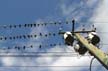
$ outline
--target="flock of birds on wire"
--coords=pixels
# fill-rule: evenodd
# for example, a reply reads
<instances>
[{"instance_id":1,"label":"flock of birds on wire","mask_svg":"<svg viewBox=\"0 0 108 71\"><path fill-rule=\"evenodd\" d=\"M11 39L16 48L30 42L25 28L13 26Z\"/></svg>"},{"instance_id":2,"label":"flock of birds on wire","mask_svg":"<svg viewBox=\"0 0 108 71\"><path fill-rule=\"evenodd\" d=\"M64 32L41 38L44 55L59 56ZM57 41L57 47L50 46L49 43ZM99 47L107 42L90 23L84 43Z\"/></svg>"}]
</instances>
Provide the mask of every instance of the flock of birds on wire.
<instances>
[{"instance_id":1,"label":"flock of birds on wire","mask_svg":"<svg viewBox=\"0 0 108 71\"><path fill-rule=\"evenodd\" d=\"M41 49L43 47L48 47L61 46L66 44L60 43L52 43L44 45L42 44L36 46L34 45L24 46L26 45L20 46L16 45L18 46L12 46L14 47L8 46L7 48L3 48L3 50L10 49L14 49L12 48L19 50L24 49L25 50L27 48L34 48L39 47Z\"/></svg>"},{"instance_id":2,"label":"flock of birds on wire","mask_svg":"<svg viewBox=\"0 0 108 71\"><path fill-rule=\"evenodd\" d=\"M59 32L57 33L53 33L41 34L43 33L35 34L30 34L26 35L28 34L23 35L11 36L6 36L8 37L4 36L2 36L1 35L0 40L10 40L23 39L28 39L35 38L39 36L42 37L46 37L53 36L60 35Z\"/></svg>"},{"instance_id":3,"label":"flock of birds on wire","mask_svg":"<svg viewBox=\"0 0 108 71\"><path fill-rule=\"evenodd\" d=\"M35 24L37 23L33 24L25 24L13 25L6 25L0 26L0 28L4 28L4 29L8 28L12 29L13 28L21 28L26 27L24 28L28 27L32 28L33 27L46 26L52 24L53 25L57 25L57 24L61 25L63 23L61 22L53 22L51 23L41 23L37 24L39 23ZM66 24L69 24L67 21Z\"/></svg>"},{"instance_id":4,"label":"flock of birds on wire","mask_svg":"<svg viewBox=\"0 0 108 71\"><path fill-rule=\"evenodd\" d=\"M26 39L37 38L38 36L41 37L48 37L53 36L54 37L58 35L60 35L59 32L54 33L52 32L48 32L50 33L42 34L44 33L34 34L27 34L12 36L0 36L0 40L2 41L3 40L7 41L5 40L13 40L22 39ZM29 28L42 26L53 25L58 25L56 24L60 25L64 22L58 21L60 22L55 22L45 23L35 24L37 23L31 24L25 24L11 25L2 25L1 24L0 29L11 29L20 28L24 28L29 27ZM55 44L53 43L49 43L51 44L45 45L46 46L39 44L41 45L37 46L30 45L29 48L38 47L40 48L45 47L53 47L59 45L57 46L66 45L62 43ZM9 45L6 49L5 47L4 50L9 49L14 49L12 48L19 50L24 49L24 50L29 47L25 46L19 46L9 47ZM67 21L64 23L69 24L69 22Z\"/></svg>"},{"instance_id":5,"label":"flock of birds on wire","mask_svg":"<svg viewBox=\"0 0 108 71\"><path fill-rule=\"evenodd\" d=\"M59 32L54 33L52 32L48 32L50 33L42 34L44 33L34 34L27 34L12 36L0 36L0 40L11 40L24 39L28 39L37 38L38 36L41 37L48 37L53 36L54 37L60 35ZM59 24L57 25L62 25L62 23L68 24L72 24L71 21L69 21L63 22L59 21L57 22L43 23L35 24L37 23L31 24L25 24L11 25L2 25L1 24L0 29L11 29L20 28L24 28L29 27L29 28L43 26L51 25L55 25ZM12 49L12 48L20 50L20 49L24 49L24 50L28 47L26 46L21 46L23 47L17 46L13 46L15 47L7 47L7 49ZM66 45L62 43L55 44L53 43L54 44L49 44L46 46L45 47L49 47L47 46L53 47L57 45L61 46L62 45ZM44 47L43 45L39 45L38 47L40 48ZM31 45L30 48L37 47L37 46L35 46ZM82 31L84 29L83 27ZM84 25L83 26L84 28ZM94 28L94 25L93 26Z\"/></svg>"}]
</instances>

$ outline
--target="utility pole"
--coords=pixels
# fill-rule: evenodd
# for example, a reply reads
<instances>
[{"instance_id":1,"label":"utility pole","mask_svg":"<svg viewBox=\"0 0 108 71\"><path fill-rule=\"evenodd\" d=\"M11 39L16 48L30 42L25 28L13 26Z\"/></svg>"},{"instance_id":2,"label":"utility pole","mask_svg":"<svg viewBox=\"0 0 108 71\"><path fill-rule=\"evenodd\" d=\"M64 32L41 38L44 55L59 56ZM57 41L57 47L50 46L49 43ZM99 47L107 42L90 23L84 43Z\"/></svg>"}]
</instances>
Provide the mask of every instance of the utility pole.
<instances>
[{"instance_id":1,"label":"utility pole","mask_svg":"<svg viewBox=\"0 0 108 71\"><path fill-rule=\"evenodd\" d=\"M81 35L80 33L86 33L97 32L95 31L96 29L95 27L95 30L89 31L81 30L83 31L75 31L74 27L75 29L74 24L75 26L75 20L72 20L72 32L59 32L59 34L63 34L64 36L66 46L67 45L73 46L73 43L75 39L79 42L76 48L74 48L76 52L77 52L81 55L83 55L88 51L101 63L108 71L108 55L106 54L95 45L98 44L100 40L99 37L94 34L91 34L91 35L90 39L91 37L90 41L86 38Z\"/></svg>"},{"instance_id":2,"label":"utility pole","mask_svg":"<svg viewBox=\"0 0 108 71\"><path fill-rule=\"evenodd\" d=\"M78 40L87 48L89 52L91 52L96 59L107 69L108 69L108 55L106 54L101 50L97 48L97 47L90 43L82 36L78 33L75 33L75 35L77 39Z\"/></svg>"}]
</instances>

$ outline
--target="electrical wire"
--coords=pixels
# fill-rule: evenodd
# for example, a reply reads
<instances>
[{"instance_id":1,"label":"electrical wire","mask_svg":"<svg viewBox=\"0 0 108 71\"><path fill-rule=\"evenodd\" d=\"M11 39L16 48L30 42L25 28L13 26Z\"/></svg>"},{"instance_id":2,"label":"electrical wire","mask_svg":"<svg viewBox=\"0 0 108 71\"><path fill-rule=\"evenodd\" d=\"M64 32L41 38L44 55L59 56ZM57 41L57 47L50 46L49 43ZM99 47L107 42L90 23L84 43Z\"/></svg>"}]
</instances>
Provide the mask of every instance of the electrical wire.
<instances>
[{"instance_id":1,"label":"electrical wire","mask_svg":"<svg viewBox=\"0 0 108 71\"><path fill-rule=\"evenodd\" d=\"M54 21L56 22L52 22L46 23L47 22L42 23L38 23L30 24L24 24L12 25L0 25L0 29L4 29L2 28L6 29L10 29L21 28L25 28L29 27L27 28L37 27L50 25L61 25L61 23L65 23L70 21L63 22L59 21ZM69 23L68 22L68 24L69 24Z\"/></svg>"},{"instance_id":2,"label":"electrical wire","mask_svg":"<svg viewBox=\"0 0 108 71\"><path fill-rule=\"evenodd\" d=\"M46 38L51 36L55 36L53 37L58 36L61 34L58 32L54 33L50 32L49 33L43 34L44 33L35 34L31 34L19 35L21 34L14 36L2 36L1 35L0 40L10 40L23 39L27 39L30 38L28 39L33 38L42 37L46 37ZM101 33L103 32L99 32L97 33ZM103 33L105 33L104 31ZM108 33L107 31L106 33ZM105 44L104 43L104 45L105 45ZM106 45L107 45L107 44L106 43Z\"/></svg>"},{"instance_id":3,"label":"electrical wire","mask_svg":"<svg viewBox=\"0 0 108 71\"><path fill-rule=\"evenodd\" d=\"M51 32L44 34L43 33L35 34L31 34L19 35L21 34L14 36L2 36L1 35L0 40L11 40L22 39L26 39L30 38L28 39L32 38L43 37L47 37L54 36L54 37L61 34L58 33L60 32L54 33L49 33Z\"/></svg>"},{"instance_id":4,"label":"electrical wire","mask_svg":"<svg viewBox=\"0 0 108 71\"><path fill-rule=\"evenodd\" d=\"M46 47L52 47L57 46L61 46L66 45L61 42L57 42L59 43L53 43L47 44L47 46L46 45L42 45L42 44L35 46L37 45L24 46L26 45L20 46L16 45L12 47L13 46L7 46L7 49L6 47L4 48L3 49L3 50L8 49L14 49L12 48L16 49L20 50L20 49L33 48L40 47L38 48ZM1 47L0 49L2 49Z\"/></svg>"},{"instance_id":5,"label":"electrical wire","mask_svg":"<svg viewBox=\"0 0 108 71\"><path fill-rule=\"evenodd\" d=\"M88 68L90 66L0 66L1 67L5 68L8 67L19 67L17 68L22 67L37 67L35 68L40 67L52 67L57 68L61 68L64 67L62 68L67 67L72 68L73 67L78 68L79 67L83 68L81 67L87 67ZM98 66L91 66L94 67L100 67Z\"/></svg>"},{"instance_id":6,"label":"electrical wire","mask_svg":"<svg viewBox=\"0 0 108 71\"><path fill-rule=\"evenodd\" d=\"M41 50L40 52L33 52L33 51L31 52L29 51L29 52L28 51L23 51L23 52L11 52L10 50L9 52L6 51L6 52L5 51L0 52L1 55L0 55L0 57L60 57L61 55L62 57L76 57L78 54L75 53L75 52L72 51L64 52L62 51L63 52L59 51L60 52L52 51L52 52L50 51L50 52L42 52ZM8 55L8 53L10 54L12 53L12 54L18 54L21 53L20 55ZM58 44L49 44L49 46L52 46L52 45L58 45ZM20 46L17 46L19 51L21 48ZM32 46L32 48L34 48L34 46L33 45L30 45L30 48ZM7 54L4 55L4 54L2 55L2 53L7 53ZM25 47L25 48L29 46L22 46L22 47ZM89 56L89 55L84 55L84 56ZM41 45L41 48L42 48L42 45ZM17 49L17 48L14 48ZM23 55L23 54L25 54ZM61 44L60 44L61 45ZM15 46L16 47L16 46ZM40 48L40 47L39 47Z\"/></svg>"},{"instance_id":7,"label":"electrical wire","mask_svg":"<svg viewBox=\"0 0 108 71\"><path fill-rule=\"evenodd\" d=\"M24 28L25 27L26 28L26 27L29 27L32 28L32 27L47 26L49 24L57 25L58 24L61 25L62 22L53 22L53 23L40 23L40 24L24 24L24 25L23 24L19 24L19 25L3 25L3 26L0 26L1 29L2 27L6 29L7 28L13 29L13 28ZM10 39L11 41L12 39L23 39L23 38L26 39L26 38L36 38L38 35L37 34L31 34L31 35L18 35L18 36L10 36L10 37L5 37L3 36L3 37L0 37L0 40L3 40L4 39L4 40ZM9 56L9 57L38 57L42 55L0 55L0 57L8 57ZM45 37L48 37L52 35L52 36L58 36L56 34L60 35L58 33L48 33L48 34L42 34L42 33L39 34L39 36L45 36ZM90 71L91 71L92 60L93 61L93 59L91 60L91 63L90 63ZM58 57L61 56L61 55L49 55L49 56L56 56ZM50 44L51 46L56 46L57 44ZM67 24L69 24L70 21L66 21L65 23ZM97 32L97 33L104 33L105 34L105 33L108 33L108 32ZM39 48L42 48L42 45L39 45ZM19 51L20 47L14 47L17 48ZM67 55L67 54L66 57L72 57ZM26 47L25 45L23 48L25 49ZM103 45L108 45L108 44L103 44ZM65 56L65 55L62 55ZM101 44L102 45L102 44ZM47 55L48 56L48 55Z\"/></svg>"},{"instance_id":8,"label":"electrical wire","mask_svg":"<svg viewBox=\"0 0 108 71\"><path fill-rule=\"evenodd\" d=\"M90 65L90 71L92 71L92 65L94 58L95 60L94 56L91 60Z\"/></svg>"},{"instance_id":9,"label":"electrical wire","mask_svg":"<svg viewBox=\"0 0 108 71\"><path fill-rule=\"evenodd\" d=\"M48 22L41 23L37 23L27 24L20 24L14 25L16 24L12 25L0 25L0 29L4 29L2 28L7 29L11 28L9 29L22 28L27 28L28 27L29 28L42 26L53 25L61 25L62 23L67 24L71 24L72 22L72 20L67 20L69 21L57 21L53 22L55 21L51 22L46 23ZM108 23L108 22L98 22L88 21L88 23ZM76 23L81 23L81 21L76 21ZM83 23L84 23L84 22L83 21Z\"/></svg>"},{"instance_id":10,"label":"electrical wire","mask_svg":"<svg viewBox=\"0 0 108 71\"><path fill-rule=\"evenodd\" d=\"M43 54L0 54L0 57L24 57L22 58L27 57L77 57L77 54L69 54L71 55L65 54L45 54L47 55ZM90 55L85 55L82 57L88 57Z\"/></svg>"},{"instance_id":11,"label":"electrical wire","mask_svg":"<svg viewBox=\"0 0 108 71\"><path fill-rule=\"evenodd\" d=\"M44 52L46 51L42 52L41 51L39 52L40 51L36 52L29 52L31 51L27 52L23 51L25 52L19 52L22 53L31 53L35 54L40 53L38 54L42 54L46 53L44 54L55 53L67 53L65 54L74 53L76 52L68 52L70 51L66 52L59 52L61 51L57 52L56 51L54 52L55 51L49 52ZM11 53L20 53L18 52L8 52ZM7 53L5 52L0 52L1 53Z\"/></svg>"}]
</instances>

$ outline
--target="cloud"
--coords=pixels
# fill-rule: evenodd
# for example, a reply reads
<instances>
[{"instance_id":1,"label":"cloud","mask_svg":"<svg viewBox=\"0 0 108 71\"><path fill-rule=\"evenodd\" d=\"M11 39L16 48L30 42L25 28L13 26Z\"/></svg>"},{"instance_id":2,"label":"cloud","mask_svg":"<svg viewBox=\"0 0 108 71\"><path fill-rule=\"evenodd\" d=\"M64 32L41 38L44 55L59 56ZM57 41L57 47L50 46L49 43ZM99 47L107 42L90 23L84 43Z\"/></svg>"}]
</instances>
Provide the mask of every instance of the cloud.
<instances>
[{"instance_id":1,"label":"cloud","mask_svg":"<svg viewBox=\"0 0 108 71\"><path fill-rule=\"evenodd\" d=\"M84 67L83 66L89 66L89 63L88 62L90 61L90 58L89 57L81 57L81 58L78 58L78 57L60 57L57 61L53 63L53 66L64 66L63 68L52 68L52 71L58 71L59 69L60 71L70 71L71 70L72 71L78 70L78 71L82 70ZM76 66L82 66L81 68ZM86 63L86 64L85 64ZM65 66L66 66L66 67ZM72 67L73 66L73 67ZM76 67L76 68L75 67Z\"/></svg>"},{"instance_id":2,"label":"cloud","mask_svg":"<svg viewBox=\"0 0 108 71\"><path fill-rule=\"evenodd\" d=\"M68 4L67 2L69 1L62 1L60 5L61 9L61 11L62 15L66 17L66 19L69 19L70 20L74 18L78 21L85 21L85 22L89 20L93 15L94 11L97 7L100 2L99 0L80 0L76 1L72 1L71 3L71 0Z\"/></svg>"},{"instance_id":3,"label":"cloud","mask_svg":"<svg viewBox=\"0 0 108 71\"><path fill-rule=\"evenodd\" d=\"M14 64L15 63L15 59L8 57L1 59L3 64L6 66L10 66ZM11 60L11 61L10 62L10 60Z\"/></svg>"},{"instance_id":4,"label":"cloud","mask_svg":"<svg viewBox=\"0 0 108 71\"><path fill-rule=\"evenodd\" d=\"M95 24L95 25L97 28L97 32L105 32L107 33L101 33L103 34L99 33L98 33L101 38L101 42L104 44L106 43L107 44L108 36L107 38L107 34L108 30L107 32L108 29L107 30L108 24L107 26L108 20L107 22L108 16L107 17L108 10L107 6L108 1L106 0L101 1L93 0L87 0L86 3L82 1L81 4L79 1L79 4L80 8L78 10L74 11L75 9L75 7L78 8L77 6L69 5L71 6L62 3L61 7L62 13L62 14L68 18L68 19L72 19L73 17L74 16L77 21L81 21L79 22L80 24L82 20L83 21L86 21L86 23L89 23L89 24L86 25L89 25L90 23L90 21L92 25L93 24ZM106 50L108 46L106 45L101 45L103 47L102 50L105 50L103 51L108 52L108 50ZM101 65L98 61L93 62L97 65ZM96 66L95 71L98 70L99 67L97 67ZM101 70L104 70L102 66L101 66ZM84 20L81 18L86 18ZM77 11L77 15L75 14ZM97 2L97 6L96 4ZM84 4L86 5L83 5ZM83 6L85 7L82 7ZM88 10L85 10L86 9Z\"/></svg>"},{"instance_id":5,"label":"cloud","mask_svg":"<svg viewBox=\"0 0 108 71\"><path fill-rule=\"evenodd\" d=\"M100 34L101 33L97 33L99 34L101 38L101 41L104 45L106 43L107 44L108 37L107 36L108 32L107 34L108 30L108 23L107 25L108 21L108 16L107 15L108 11L108 7L107 9L108 3L107 5L108 1L107 0L103 0L100 4L100 5L96 10L93 17L92 16L91 21L94 21L92 22L96 25L97 29L97 32L104 32ZM102 47L104 48L102 48L106 53L108 50L106 50L106 47L108 46L103 45ZM106 32L106 33L105 34L105 32Z\"/></svg>"},{"instance_id":6,"label":"cloud","mask_svg":"<svg viewBox=\"0 0 108 71\"><path fill-rule=\"evenodd\" d=\"M107 12L108 14L108 0L102 0L99 4L99 5L95 10L94 15L93 13L93 17L91 17L90 21L96 26L98 35L100 36L101 40L101 47L100 45L101 49L102 51L103 49L103 52L107 53L108 51L107 49L108 45L104 45L107 44L108 36L107 38L108 30L108 23L107 25L108 21L107 18L108 20ZM98 70L102 71L103 69L103 71L106 70L105 68L101 66L101 67L96 68L94 69L95 71ZM93 62L96 63L98 62Z\"/></svg>"},{"instance_id":7,"label":"cloud","mask_svg":"<svg viewBox=\"0 0 108 71\"><path fill-rule=\"evenodd\" d=\"M99 9L96 9L98 4L98 0L84 0L78 1L80 0L76 1L76 0L71 3L71 0L69 4L67 4L67 1L64 1L60 3L60 5L59 9L63 17L67 17L66 18L71 20L73 18L77 19L77 21L81 21L85 20L84 21L92 19L99 17L103 17L103 19L106 14L107 16L107 12L102 12L102 15L99 15L102 8L106 9L106 5L105 8L100 6L100 7L97 8ZM80 66L89 66L89 63L92 57L65 57L61 56L59 57L43 57L27 58L29 57L25 58L3 58L1 59L4 65L10 66L15 65L20 65L24 66L29 65L33 66L34 64L34 66L38 65L43 66L41 65L48 66L77 66L75 67ZM84 67L77 67L79 68L71 67L73 68L69 67L45 67L29 68L23 67L25 68L19 68L20 71L32 71L30 70L35 71L59 71L57 70L62 71L76 71L74 70L80 71L85 69L88 70L88 68ZM53 52L73 52L73 47L61 46L54 46L56 47L49 48L45 47L42 51L46 51ZM30 35L31 34L37 33L37 34L41 32L44 33L53 32L55 31L54 27L50 27L51 30L48 29L48 27L37 27L39 28L35 28L31 29ZM39 44L44 44L43 41L46 43L47 43L46 39L41 39L43 38L39 37L35 39L32 39L25 44L29 45L32 44L36 46L41 45ZM40 19L35 22L37 23L43 23L43 19ZM41 51L41 50L38 49L40 48L35 48L32 50L30 51ZM103 4L108 4L105 2L103 2ZM53 53L50 55L55 55L55 53ZM69 53L69 55L74 55L71 53ZM9 70L6 71L12 70L11 69L10 67ZM58 28L57 26L56 29ZM56 53L56 55L57 54L59 53ZM95 11L95 15L94 13ZM97 19L96 21L98 21ZM98 25L97 23L96 25Z\"/></svg>"}]
</instances>

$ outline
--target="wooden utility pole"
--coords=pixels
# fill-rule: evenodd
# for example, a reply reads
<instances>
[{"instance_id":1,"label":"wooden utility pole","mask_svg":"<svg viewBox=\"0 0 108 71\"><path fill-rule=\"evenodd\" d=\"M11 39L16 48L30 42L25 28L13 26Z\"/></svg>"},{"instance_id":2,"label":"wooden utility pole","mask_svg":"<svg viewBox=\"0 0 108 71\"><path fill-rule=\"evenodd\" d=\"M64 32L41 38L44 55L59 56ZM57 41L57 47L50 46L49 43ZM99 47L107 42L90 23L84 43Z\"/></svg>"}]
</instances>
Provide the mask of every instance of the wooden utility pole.
<instances>
[{"instance_id":1,"label":"wooden utility pole","mask_svg":"<svg viewBox=\"0 0 108 71\"><path fill-rule=\"evenodd\" d=\"M106 54L101 50L95 46L91 43L89 43L87 39L86 39L81 35L78 33L74 33L75 37L76 35L77 40L81 42L88 50L88 51L92 53L95 58L107 69L108 69L108 55Z\"/></svg>"},{"instance_id":2,"label":"wooden utility pole","mask_svg":"<svg viewBox=\"0 0 108 71\"><path fill-rule=\"evenodd\" d=\"M75 21L73 18L72 23L72 31L71 32L73 36L71 36L71 37L75 36L77 38L74 38L78 40L76 41L79 41L83 46L84 44L85 48L97 59L108 71L108 55L106 54L101 50L95 46L84 37L81 35L79 34L82 33L87 33L92 32L96 32L96 29L95 29L91 31L84 31L86 30L80 31L75 31L75 25L74 27L75 23ZM66 32L59 32L59 34L63 34ZM69 40L66 41L72 43L74 43ZM67 37L69 35L68 33ZM70 38L70 39L71 39L72 38Z\"/></svg>"}]
</instances>

